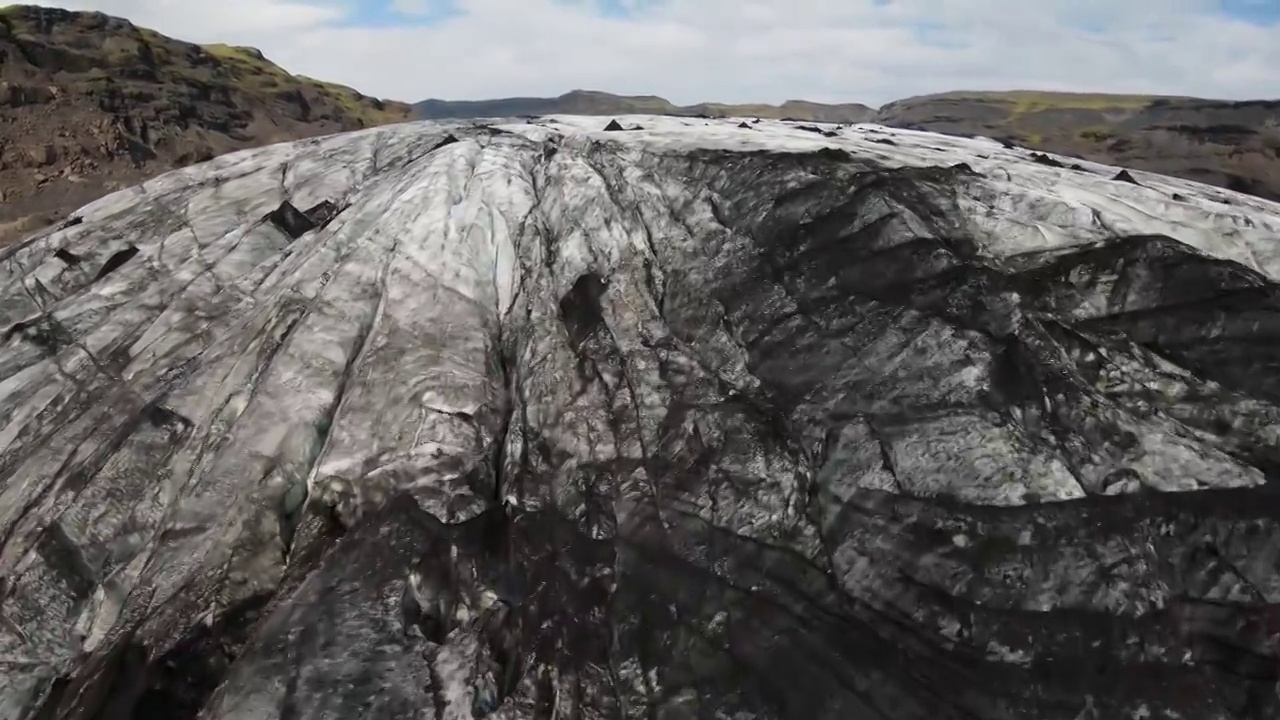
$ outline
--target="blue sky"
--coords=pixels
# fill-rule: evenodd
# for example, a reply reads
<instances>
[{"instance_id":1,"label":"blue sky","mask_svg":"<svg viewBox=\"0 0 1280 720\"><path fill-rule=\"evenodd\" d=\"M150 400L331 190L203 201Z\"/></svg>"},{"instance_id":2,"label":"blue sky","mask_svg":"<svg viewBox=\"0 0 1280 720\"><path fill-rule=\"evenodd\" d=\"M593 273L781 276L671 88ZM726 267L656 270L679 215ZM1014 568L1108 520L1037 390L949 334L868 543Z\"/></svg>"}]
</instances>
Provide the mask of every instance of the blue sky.
<instances>
[{"instance_id":1,"label":"blue sky","mask_svg":"<svg viewBox=\"0 0 1280 720\"><path fill-rule=\"evenodd\" d=\"M459 17L464 14L456 0L413 0L413 4L421 7L410 13L396 10L397 0L356 0L351 5L351 11L340 24L355 26L374 27L431 25ZM1225 16L1264 26L1280 23L1280 0L1217 0L1218 10ZM646 9L660 5L665 0L558 0L564 4L591 7L601 18L624 19L636 17ZM892 5L894 0L872 0L873 4L881 7Z\"/></svg>"},{"instance_id":2,"label":"blue sky","mask_svg":"<svg viewBox=\"0 0 1280 720\"><path fill-rule=\"evenodd\" d=\"M1280 22L1280 0L1221 0L1222 11L1227 15L1261 25L1274 25Z\"/></svg>"},{"instance_id":3,"label":"blue sky","mask_svg":"<svg viewBox=\"0 0 1280 720\"><path fill-rule=\"evenodd\" d=\"M412 0L408 2L393 0L356 0L352 5L350 14L340 23L349 26L383 27L432 25L460 17L465 14L456 0ZM560 0L564 5L592 9L599 17L620 20L634 18L646 9L658 6L664 0ZM411 11L398 9L397 4L403 7L414 6Z\"/></svg>"},{"instance_id":4,"label":"blue sky","mask_svg":"<svg viewBox=\"0 0 1280 720\"><path fill-rule=\"evenodd\" d=\"M780 102L789 99L877 104L908 96L953 90L1031 89L1188 95L1219 98L1280 98L1280 0L199 0L52 0L72 9L100 10L185 40L252 45L290 71L348 84L368 94L413 101L428 98L477 99L518 95L556 95L575 89L661 95L675 102Z\"/></svg>"},{"instance_id":5,"label":"blue sky","mask_svg":"<svg viewBox=\"0 0 1280 720\"><path fill-rule=\"evenodd\" d=\"M397 10L395 0L362 0L355 3L351 15L346 19L345 24L368 27L379 27L434 24L460 16L462 12L454 0L433 0L421 3L422 7L411 14Z\"/></svg>"}]
</instances>

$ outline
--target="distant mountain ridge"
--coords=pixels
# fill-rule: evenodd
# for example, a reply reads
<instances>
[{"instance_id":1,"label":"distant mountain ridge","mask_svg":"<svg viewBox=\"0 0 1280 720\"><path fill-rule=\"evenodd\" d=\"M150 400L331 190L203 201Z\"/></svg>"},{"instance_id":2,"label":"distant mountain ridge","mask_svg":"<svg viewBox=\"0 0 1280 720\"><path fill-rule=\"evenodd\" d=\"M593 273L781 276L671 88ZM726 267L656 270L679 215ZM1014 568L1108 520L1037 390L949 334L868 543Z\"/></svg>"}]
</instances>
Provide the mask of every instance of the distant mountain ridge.
<instances>
[{"instance_id":1,"label":"distant mountain ridge","mask_svg":"<svg viewBox=\"0 0 1280 720\"><path fill-rule=\"evenodd\" d=\"M413 105L418 118L445 119L559 114L592 115L652 114L717 117L740 116L831 123L872 122L889 126L964 136L982 135L1026 148L1183 177L1274 200L1280 200L1280 100L1231 101L1171 96L1028 91L988 92L959 91L901 99L875 109L859 103L834 105L792 100L781 105L701 103L682 107L656 96L624 96L595 91L576 90L554 98L523 97L476 101L427 100Z\"/></svg>"},{"instance_id":2,"label":"distant mountain ridge","mask_svg":"<svg viewBox=\"0 0 1280 720\"><path fill-rule=\"evenodd\" d=\"M840 104L826 104L792 99L780 105L704 103L680 107L657 95L627 96L588 90L575 90L553 98L517 97L475 101L452 101L429 99L412 105L416 115L423 119L458 119L480 117L513 117L558 114L592 115L651 114L678 116L707 116L712 117L749 116L774 119L791 119L841 123L869 121L877 111L866 105L856 103Z\"/></svg>"}]
</instances>

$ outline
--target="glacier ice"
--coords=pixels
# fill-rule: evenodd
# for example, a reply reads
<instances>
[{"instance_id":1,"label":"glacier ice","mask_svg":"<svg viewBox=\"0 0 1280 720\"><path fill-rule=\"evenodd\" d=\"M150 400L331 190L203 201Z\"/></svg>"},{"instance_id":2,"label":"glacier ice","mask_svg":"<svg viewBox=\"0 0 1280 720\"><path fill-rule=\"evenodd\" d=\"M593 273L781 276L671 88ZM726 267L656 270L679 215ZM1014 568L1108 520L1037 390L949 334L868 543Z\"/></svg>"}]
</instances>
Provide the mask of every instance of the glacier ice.
<instances>
[{"instance_id":1,"label":"glacier ice","mask_svg":"<svg viewBox=\"0 0 1280 720\"><path fill-rule=\"evenodd\" d=\"M1078 161L1044 163L1001 143L879 127L633 116L607 131L602 118L556 117L406 124L238 152L111 194L0 258L0 717L345 718L1269 718L1280 714L1280 504L1274 491L1280 459L1280 205L1195 183Z\"/></svg>"}]
</instances>

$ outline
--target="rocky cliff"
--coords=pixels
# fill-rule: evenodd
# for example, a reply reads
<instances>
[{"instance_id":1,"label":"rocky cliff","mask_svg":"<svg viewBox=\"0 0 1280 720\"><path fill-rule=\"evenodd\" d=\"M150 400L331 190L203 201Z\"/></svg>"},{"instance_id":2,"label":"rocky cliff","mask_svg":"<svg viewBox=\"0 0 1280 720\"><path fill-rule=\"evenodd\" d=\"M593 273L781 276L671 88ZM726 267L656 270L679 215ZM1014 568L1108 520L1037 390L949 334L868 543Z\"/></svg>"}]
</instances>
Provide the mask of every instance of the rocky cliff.
<instances>
[{"instance_id":1,"label":"rocky cliff","mask_svg":"<svg viewBox=\"0 0 1280 720\"><path fill-rule=\"evenodd\" d=\"M1274 491L1280 459L1280 205L1202 184L928 133L767 122L626 118L553 117L525 123L400 125L234 153L113 193L0 258L0 718L664 718L957 720L1252 719L1280 714L1280 496Z\"/></svg>"},{"instance_id":2,"label":"rocky cliff","mask_svg":"<svg viewBox=\"0 0 1280 720\"><path fill-rule=\"evenodd\" d=\"M108 15L17 5L0 8L0 247L63 218L68 212L109 192L129 186L167 170L205 160L230 151L276 142L406 120L411 107L363 96L352 89L288 74L251 48L193 45Z\"/></svg>"}]
</instances>

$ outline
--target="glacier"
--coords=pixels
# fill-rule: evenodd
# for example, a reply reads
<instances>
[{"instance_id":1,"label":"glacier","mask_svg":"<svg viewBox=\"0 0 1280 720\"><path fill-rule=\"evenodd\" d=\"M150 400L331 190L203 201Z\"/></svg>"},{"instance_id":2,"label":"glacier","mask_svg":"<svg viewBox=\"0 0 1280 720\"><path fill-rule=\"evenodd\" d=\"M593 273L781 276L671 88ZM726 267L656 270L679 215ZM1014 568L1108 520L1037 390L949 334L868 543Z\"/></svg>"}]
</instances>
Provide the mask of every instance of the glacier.
<instances>
[{"instance_id":1,"label":"glacier","mask_svg":"<svg viewBox=\"0 0 1280 720\"><path fill-rule=\"evenodd\" d=\"M0 718L349 718L946 719L1277 718L1280 702L1280 205L1219 188L966 138L874 126L642 116L616 118L554 116L397 125L237 152L113 193L0 257Z\"/></svg>"}]
</instances>

